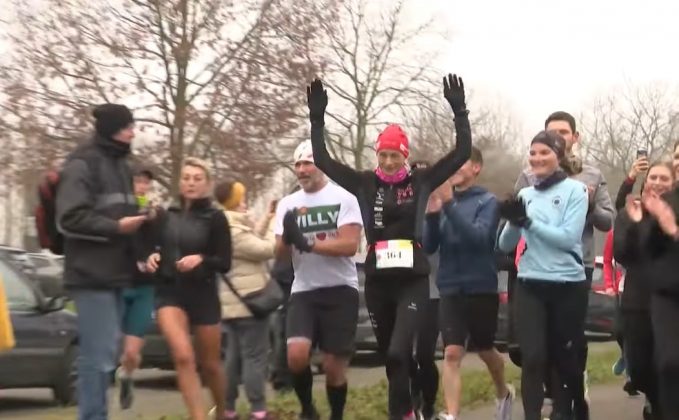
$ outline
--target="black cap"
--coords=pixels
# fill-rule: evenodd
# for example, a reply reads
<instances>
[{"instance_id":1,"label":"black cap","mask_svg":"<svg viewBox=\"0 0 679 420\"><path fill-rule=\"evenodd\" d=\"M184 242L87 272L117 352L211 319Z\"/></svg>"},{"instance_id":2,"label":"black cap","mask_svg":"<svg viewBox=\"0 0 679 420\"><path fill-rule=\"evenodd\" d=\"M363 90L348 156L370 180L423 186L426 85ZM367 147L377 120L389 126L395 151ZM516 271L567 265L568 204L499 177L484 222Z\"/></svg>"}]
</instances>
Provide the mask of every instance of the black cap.
<instances>
[{"instance_id":1,"label":"black cap","mask_svg":"<svg viewBox=\"0 0 679 420\"><path fill-rule=\"evenodd\" d=\"M559 134L555 131L541 131L535 136L531 142L531 145L535 143L540 143L545 145L554 151L559 159L565 158L566 146L566 142L564 138Z\"/></svg>"},{"instance_id":2,"label":"black cap","mask_svg":"<svg viewBox=\"0 0 679 420\"><path fill-rule=\"evenodd\" d=\"M133 169L133 176L145 176L151 180L155 179L154 178L153 172L150 168L142 166L138 166Z\"/></svg>"},{"instance_id":3,"label":"black cap","mask_svg":"<svg viewBox=\"0 0 679 420\"><path fill-rule=\"evenodd\" d=\"M135 122L131 110L124 105L107 103L96 107L92 113L95 119L95 130L102 136L108 138Z\"/></svg>"}]
</instances>

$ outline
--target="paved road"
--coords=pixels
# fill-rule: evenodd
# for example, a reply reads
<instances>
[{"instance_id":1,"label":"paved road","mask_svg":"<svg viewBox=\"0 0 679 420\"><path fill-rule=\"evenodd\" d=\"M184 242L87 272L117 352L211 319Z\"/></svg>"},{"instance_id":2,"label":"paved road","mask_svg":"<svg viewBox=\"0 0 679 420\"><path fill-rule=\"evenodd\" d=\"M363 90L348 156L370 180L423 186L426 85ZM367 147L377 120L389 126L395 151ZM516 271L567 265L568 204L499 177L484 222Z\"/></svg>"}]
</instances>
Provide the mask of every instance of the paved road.
<instances>
[{"instance_id":1,"label":"paved road","mask_svg":"<svg viewBox=\"0 0 679 420\"><path fill-rule=\"evenodd\" d=\"M136 382L136 398L135 409L123 414L117 407L117 397L112 391L111 396L111 416L113 420L123 420L132 419L142 416L146 418L156 418L169 414L184 413L184 408L180 394L176 390L175 376L173 372L153 370L144 370L139 372ZM0 419L25 420L63 420L75 418L75 409L65 409L54 405L50 390L30 390L0 390ZM355 359L349 373L350 386L369 386L385 378L384 368L380 366L375 357L368 355L359 355ZM463 368L471 370L484 368L478 357L472 355L464 359ZM590 351L605 351L613 344L598 344L591 347ZM324 376L315 375L315 386L324 390ZM479 415L485 420L493 417L481 410ZM206 401L209 401L208 396L206 392ZM601 418L595 415L591 418ZM633 420L638 417L628 417ZM626 416L619 419L625 420Z\"/></svg>"},{"instance_id":2,"label":"paved road","mask_svg":"<svg viewBox=\"0 0 679 420\"><path fill-rule=\"evenodd\" d=\"M643 397L628 397L621 389L619 384L614 385L598 386L592 389L590 393L591 403L591 419L640 420L643 406ZM486 420L494 418L494 407L490 406L472 411L461 413L465 420ZM521 408L521 402L517 400L513 411L515 420L523 418L523 412Z\"/></svg>"}]
</instances>

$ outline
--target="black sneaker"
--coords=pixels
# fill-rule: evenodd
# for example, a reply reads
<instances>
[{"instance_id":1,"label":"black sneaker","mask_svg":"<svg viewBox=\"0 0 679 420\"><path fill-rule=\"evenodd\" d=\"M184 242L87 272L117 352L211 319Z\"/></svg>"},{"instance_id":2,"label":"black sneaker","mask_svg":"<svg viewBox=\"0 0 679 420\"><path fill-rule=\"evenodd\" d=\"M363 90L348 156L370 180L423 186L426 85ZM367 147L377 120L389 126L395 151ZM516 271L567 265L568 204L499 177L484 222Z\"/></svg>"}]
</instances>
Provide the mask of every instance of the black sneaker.
<instances>
[{"instance_id":1,"label":"black sneaker","mask_svg":"<svg viewBox=\"0 0 679 420\"><path fill-rule=\"evenodd\" d=\"M300 420L320 420L320 416L314 406L311 413L304 413L300 414L299 419Z\"/></svg>"},{"instance_id":2,"label":"black sneaker","mask_svg":"<svg viewBox=\"0 0 679 420\"><path fill-rule=\"evenodd\" d=\"M635 387L630 380L626 381L623 387L623 390L630 396L638 396L639 394L638 390Z\"/></svg>"},{"instance_id":3,"label":"black sneaker","mask_svg":"<svg viewBox=\"0 0 679 420\"><path fill-rule=\"evenodd\" d=\"M576 420L590 420L589 407L588 403L585 401L583 401L582 404L574 404L573 411L573 419Z\"/></svg>"},{"instance_id":4,"label":"black sneaker","mask_svg":"<svg viewBox=\"0 0 679 420\"><path fill-rule=\"evenodd\" d=\"M119 377L119 381L120 391L119 400L121 409L125 410L131 408L133 401L133 389L134 387L132 378L127 376Z\"/></svg>"}]
</instances>

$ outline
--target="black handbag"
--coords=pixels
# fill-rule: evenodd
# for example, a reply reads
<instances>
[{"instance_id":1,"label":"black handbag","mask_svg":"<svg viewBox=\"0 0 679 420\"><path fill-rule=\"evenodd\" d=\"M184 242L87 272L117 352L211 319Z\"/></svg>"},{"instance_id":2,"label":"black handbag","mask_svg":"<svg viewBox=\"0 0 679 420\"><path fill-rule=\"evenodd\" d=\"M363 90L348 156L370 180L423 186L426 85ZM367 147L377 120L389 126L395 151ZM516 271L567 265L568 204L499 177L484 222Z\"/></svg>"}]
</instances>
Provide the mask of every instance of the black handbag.
<instances>
[{"instance_id":1,"label":"black handbag","mask_svg":"<svg viewBox=\"0 0 679 420\"><path fill-rule=\"evenodd\" d=\"M235 288L228 277L224 276L224 280L229 288L244 305L248 308L255 318L264 318L276 310L284 302L284 293L277 281L271 278L262 289L252 292L246 295L241 295Z\"/></svg>"}]
</instances>

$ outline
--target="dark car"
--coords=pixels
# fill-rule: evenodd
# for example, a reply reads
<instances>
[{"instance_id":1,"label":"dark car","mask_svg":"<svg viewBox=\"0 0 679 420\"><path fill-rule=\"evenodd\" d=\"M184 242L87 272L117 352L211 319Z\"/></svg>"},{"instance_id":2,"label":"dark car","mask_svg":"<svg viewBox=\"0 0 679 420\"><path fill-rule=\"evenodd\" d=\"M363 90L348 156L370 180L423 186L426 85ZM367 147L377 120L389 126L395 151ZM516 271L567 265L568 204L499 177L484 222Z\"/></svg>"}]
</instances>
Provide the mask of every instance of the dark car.
<instances>
[{"instance_id":1,"label":"dark car","mask_svg":"<svg viewBox=\"0 0 679 420\"><path fill-rule=\"evenodd\" d=\"M601 257L597 257L595 263L592 285L589 294L589 301L587 314L585 322L585 332L589 341L608 341L613 339L614 323L616 308L615 297L604 294L605 288L603 277L603 261ZM500 304L498 318L498 326L496 336L496 344L498 348L505 349L508 343L509 333L508 304L508 274L505 270L498 273L498 285L500 296Z\"/></svg>"},{"instance_id":2,"label":"dark car","mask_svg":"<svg viewBox=\"0 0 679 420\"><path fill-rule=\"evenodd\" d=\"M615 313L615 298L604 293L605 287L603 283L603 262L599 256L596 261L593 277L592 288L590 292L588 311L585 325L587 338L591 341L607 341L613 339L613 333ZM357 267L359 275L360 306L356 338L356 350L377 350L377 344L365 302L364 295L365 275L362 262L357 261ZM501 270L498 274L498 288L500 302L496 338L496 346L501 350L506 350L509 336L508 301L508 273ZM442 343L439 339L439 350L442 350Z\"/></svg>"},{"instance_id":3,"label":"dark car","mask_svg":"<svg viewBox=\"0 0 679 420\"><path fill-rule=\"evenodd\" d=\"M165 339L160 331L159 327L156 320L156 313L154 310L152 324L145 336L145 343L142 352L142 368L155 368L165 370L174 370L174 364L170 350ZM226 345L226 334L222 333L222 359L224 358Z\"/></svg>"},{"instance_id":4,"label":"dark car","mask_svg":"<svg viewBox=\"0 0 679 420\"><path fill-rule=\"evenodd\" d=\"M371 321L365 300L365 282L366 278L365 274L363 261L356 261L356 265L358 274L359 286L359 305L358 322L356 334L356 350L363 351L376 351L378 348Z\"/></svg>"},{"instance_id":5,"label":"dark car","mask_svg":"<svg viewBox=\"0 0 679 420\"><path fill-rule=\"evenodd\" d=\"M76 317L72 312L64 309L65 299L61 297L46 298L27 275L17 268L5 258L0 257L0 275L5 290L16 342L15 348L0 354L0 388L37 388L44 387L51 388L57 401L65 405L76 404L76 395L75 390L77 374L75 369L78 352Z\"/></svg>"}]
</instances>

